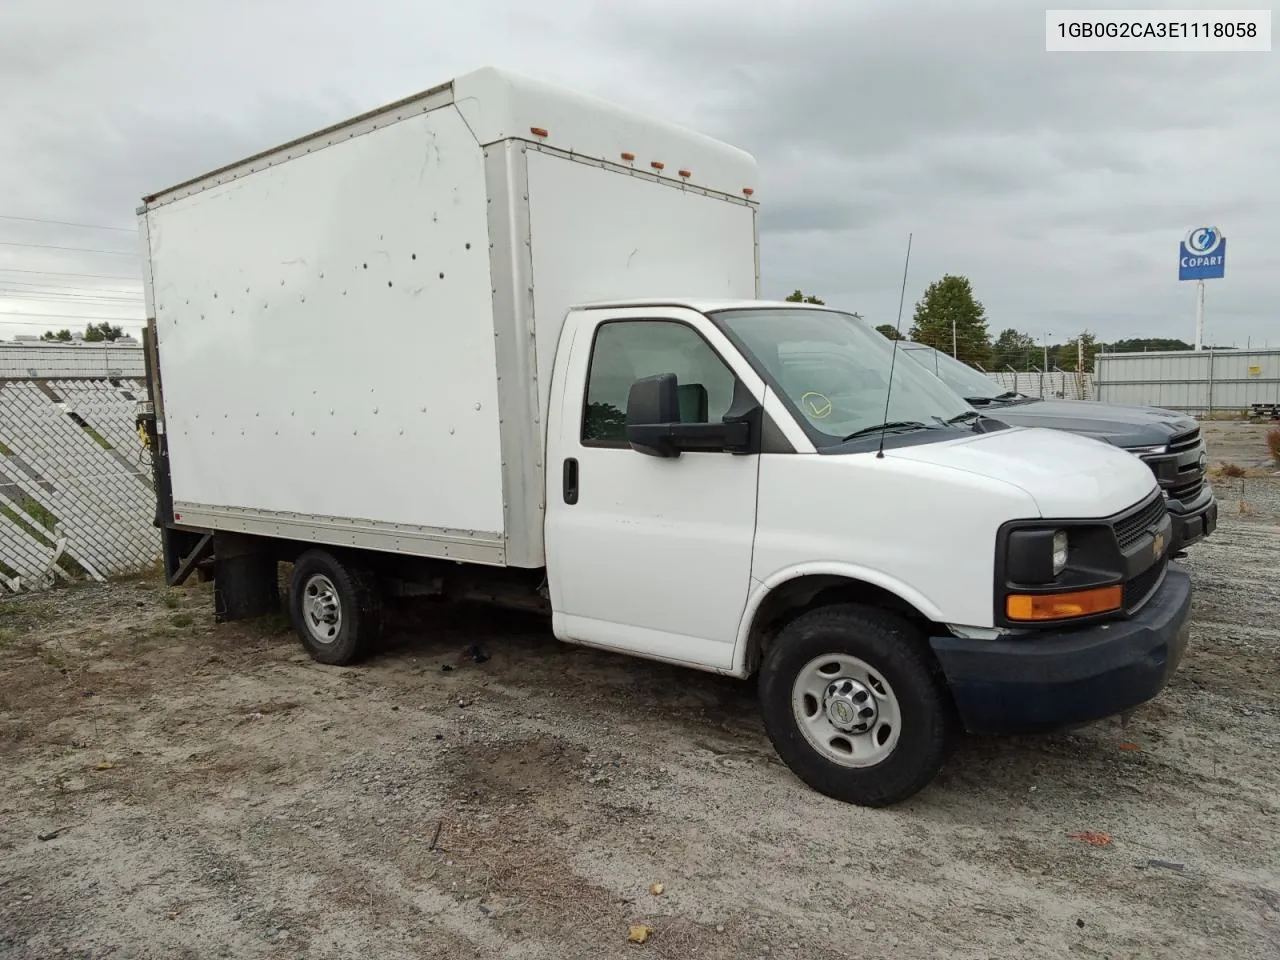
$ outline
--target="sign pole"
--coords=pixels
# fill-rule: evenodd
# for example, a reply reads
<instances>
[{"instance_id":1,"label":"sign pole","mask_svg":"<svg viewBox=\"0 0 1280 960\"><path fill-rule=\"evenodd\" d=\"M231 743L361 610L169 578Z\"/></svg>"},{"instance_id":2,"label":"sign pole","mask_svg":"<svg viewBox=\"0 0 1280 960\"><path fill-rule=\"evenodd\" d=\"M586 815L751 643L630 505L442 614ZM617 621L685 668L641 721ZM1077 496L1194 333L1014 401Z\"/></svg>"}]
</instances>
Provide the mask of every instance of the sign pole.
<instances>
[{"instance_id":1,"label":"sign pole","mask_svg":"<svg viewBox=\"0 0 1280 960\"><path fill-rule=\"evenodd\" d=\"M1222 279L1225 275L1226 239L1217 227L1197 227L1190 230L1179 246L1179 264L1178 281L1194 280L1197 284L1196 299L1195 340L1194 351L1203 350L1205 279Z\"/></svg>"},{"instance_id":2,"label":"sign pole","mask_svg":"<svg viewBox=\"0 0 1280 960\"><path fill-rule=\"evenodd\" d=\"M1205 287L1204 280L1202 279L1197 282L1195 345L1195 350L1200 351L1202 347L1204 323L1204 309Z\"/></svg>"}]
</instances>

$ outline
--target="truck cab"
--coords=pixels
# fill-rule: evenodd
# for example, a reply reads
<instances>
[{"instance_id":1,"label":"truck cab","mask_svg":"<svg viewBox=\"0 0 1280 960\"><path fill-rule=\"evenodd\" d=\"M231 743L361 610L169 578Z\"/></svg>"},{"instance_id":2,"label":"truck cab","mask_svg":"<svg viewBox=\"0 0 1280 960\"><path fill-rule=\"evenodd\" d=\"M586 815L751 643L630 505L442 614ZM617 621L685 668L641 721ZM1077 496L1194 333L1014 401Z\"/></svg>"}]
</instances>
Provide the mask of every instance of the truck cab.
<instances>
[{"instance_id":1,"label":"truck cab","mask_svg":"<svg viewBox=\"0 0 1280 960\"><path fill-rule=\"evenodd\" d=\"M808 784L842 799L875 804L900 800L933 778L957 730L1034 731L1084 723L1131 709L1159 691L1185 649L1189 576L1169 564L1171 522L1151 471L1128 452L1056 431L1015 428L981 414L916 364L896 361L891 343L850 313L794 303L657 301L596 304L569 312L557 351L547 445L546 556L554 630L562 639L758 679L766 726L778 752Z\"/></svg>"}]
</instances>

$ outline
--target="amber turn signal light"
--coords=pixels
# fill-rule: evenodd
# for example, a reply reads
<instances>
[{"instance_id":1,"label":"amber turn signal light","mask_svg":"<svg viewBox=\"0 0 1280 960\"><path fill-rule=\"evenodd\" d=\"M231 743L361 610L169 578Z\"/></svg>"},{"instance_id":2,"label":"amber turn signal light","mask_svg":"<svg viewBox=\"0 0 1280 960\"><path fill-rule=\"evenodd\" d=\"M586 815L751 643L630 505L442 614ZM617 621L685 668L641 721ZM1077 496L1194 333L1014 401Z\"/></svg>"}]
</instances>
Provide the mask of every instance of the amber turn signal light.
<instances>
[{"instance_id":1,"label":"amber turn signal light","mask_svg":"<svg viewBox=\"0 0 1280 960\"><path fill-rule=\"evenodd\" d=\"M1123 602L1123 591L1120 585L1071 592L1033 595L1019 594L1008 595L1006 602L1006 614L1010 621L1040 621L1064 619L1091 615L1119 610Z\"/></svg>"}]
</instances>

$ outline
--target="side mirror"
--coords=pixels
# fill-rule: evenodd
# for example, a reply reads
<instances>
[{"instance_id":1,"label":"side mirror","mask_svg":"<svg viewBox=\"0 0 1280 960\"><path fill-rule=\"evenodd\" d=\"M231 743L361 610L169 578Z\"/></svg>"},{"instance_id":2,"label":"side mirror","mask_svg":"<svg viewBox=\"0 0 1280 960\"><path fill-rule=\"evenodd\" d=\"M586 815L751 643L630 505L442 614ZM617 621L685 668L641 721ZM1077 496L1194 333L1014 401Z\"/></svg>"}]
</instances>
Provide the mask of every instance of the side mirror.
<instances>
[{"instance_id":1,"label":"side mirror","mask_svg":"<svg viewBox=\"0 0 1280 960\"><path fill-rule=\"evenodd\" d=\"M629 391L626 415L627 440L636 451L659 457L676 457L680 452L671 434L671 427L679 423L679 396L676 374L662 374L635 380Z\"/></svg>"},{"instance_id":2,"label":"side mirror","mask_svg":"<svg viewBox=\"0 0 1280 960\"><path fill-rule=\"evenodd\" d=\"M682 451L726 452L743 453L752 452L751 441L753 433L758 436L760 410L740 384L735 386L735 403L722 423L681 423L679 386L675 374L662 374L635 381L629 393L626 420L626 438L634 450L648 455L666 458L678 457Z\"/></svg>"}]
</instances>

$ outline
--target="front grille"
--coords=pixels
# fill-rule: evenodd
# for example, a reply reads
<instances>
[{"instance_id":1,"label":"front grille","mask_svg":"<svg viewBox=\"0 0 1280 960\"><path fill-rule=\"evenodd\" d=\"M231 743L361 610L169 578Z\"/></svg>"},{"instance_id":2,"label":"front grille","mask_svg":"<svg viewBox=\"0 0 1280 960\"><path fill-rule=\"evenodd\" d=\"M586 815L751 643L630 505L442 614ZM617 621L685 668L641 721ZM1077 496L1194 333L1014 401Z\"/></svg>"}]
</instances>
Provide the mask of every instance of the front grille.
<instances>
[{"instance_id":1,"label":"front grille","mask_svg":"<svg viewBox=\"0 0 1280 960\"><path fill-rule=\"evenodd\" d=\"M1160 584L1168 565L1168 553L1146 570L1140 573L1124 585L1123 596L1123 604L1126 612L1132 613L1146 601Z\"/></svg>"},{"instance_id":2,"label":"front grille","mask_svg":"<svg viewBox=\"0 0 1280 960\"><path fill-rule=\"evenodd\" d=\"M1168 445L1169 453L1179 453L1192 448L1198 446L1200 439L1200 429L1197 427L1188 433L1180 435L1171 439Z\"/></svg>"},{"instance_id":3,"label":"front grille","mask_svg":"<svg viewBox=\"0 0 1280 960\"><path fill-rule=\"evenodd\" d=\"M1166 507L1162 498L1158 496L1151 501L1130 514L1116 521L1114 528L1119 547L1123 551L1136 542L1152 527L1157 525L1166 512Z\"/></svg>"},{"instance_id":4,"label":"front grille","mask_svg":"<svg viewBox=\"0 0 1280 960\"><path fill-rule=\"evenodd\" d=\"M1204 487L1204 478L1202 474L1193 479L1180 485L1169 488L1169 497L1181 501L1193 501L1198 497Z\"/></svg>"}]
</instances>

